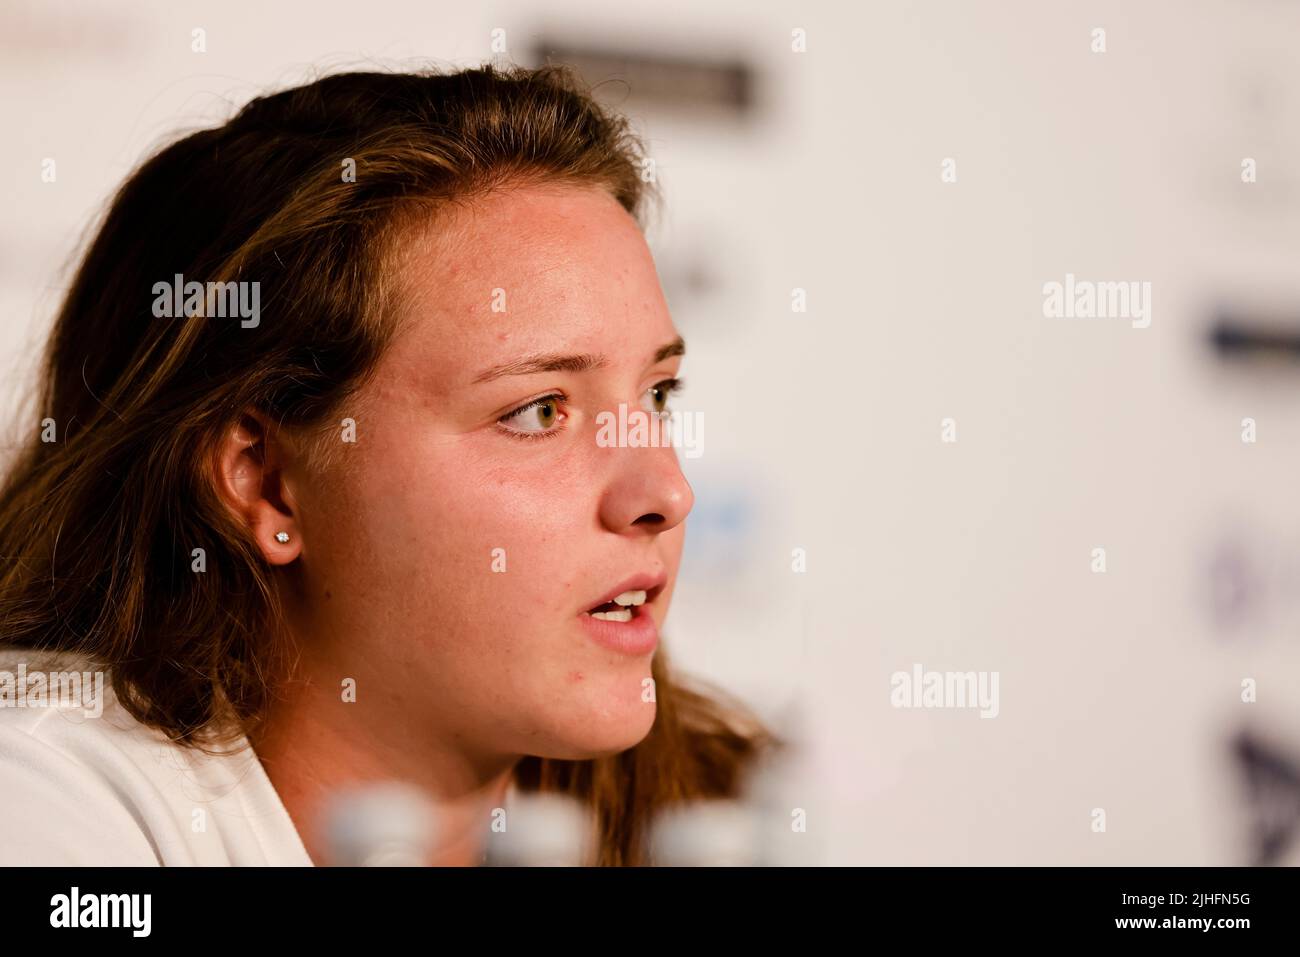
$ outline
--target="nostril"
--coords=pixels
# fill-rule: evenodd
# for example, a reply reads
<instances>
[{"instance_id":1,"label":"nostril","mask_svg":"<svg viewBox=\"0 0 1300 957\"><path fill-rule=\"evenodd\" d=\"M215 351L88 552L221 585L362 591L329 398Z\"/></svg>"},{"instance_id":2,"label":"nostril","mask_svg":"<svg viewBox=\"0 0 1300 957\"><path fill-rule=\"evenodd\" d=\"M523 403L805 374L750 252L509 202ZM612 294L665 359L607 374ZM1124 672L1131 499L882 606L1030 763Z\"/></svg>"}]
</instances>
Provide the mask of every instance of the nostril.
<instances>
[{"instance_id":1,"label":"nostril","mask_svg":"<svg viewBox=\"0 0 1300 957\"><path fill-rule=\"evenodd\" d=\"M634 525L643 524L660 524L665 522L664 516L659 513L645 513L633 522Z\"/></svg>"}]
</instances>

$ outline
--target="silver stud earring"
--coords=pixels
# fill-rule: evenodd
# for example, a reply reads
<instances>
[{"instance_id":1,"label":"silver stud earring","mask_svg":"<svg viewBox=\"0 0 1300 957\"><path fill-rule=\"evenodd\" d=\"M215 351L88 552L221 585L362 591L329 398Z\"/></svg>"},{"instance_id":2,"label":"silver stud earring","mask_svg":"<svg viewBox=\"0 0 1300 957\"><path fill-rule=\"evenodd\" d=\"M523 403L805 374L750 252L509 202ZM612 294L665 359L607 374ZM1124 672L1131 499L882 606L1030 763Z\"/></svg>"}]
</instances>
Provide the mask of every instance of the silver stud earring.
<instances>
[{"instance_id":1,"label":"silver stud earring","mask_svg":"<svg viewBox=\"0 0 1300 957\"><path fill-rule=\"evenodd\" d=\"M289 542L290 537L288 533L284 531L280 531L275 534L275 540L282 544Z\"/></svg>"}]
</instances>

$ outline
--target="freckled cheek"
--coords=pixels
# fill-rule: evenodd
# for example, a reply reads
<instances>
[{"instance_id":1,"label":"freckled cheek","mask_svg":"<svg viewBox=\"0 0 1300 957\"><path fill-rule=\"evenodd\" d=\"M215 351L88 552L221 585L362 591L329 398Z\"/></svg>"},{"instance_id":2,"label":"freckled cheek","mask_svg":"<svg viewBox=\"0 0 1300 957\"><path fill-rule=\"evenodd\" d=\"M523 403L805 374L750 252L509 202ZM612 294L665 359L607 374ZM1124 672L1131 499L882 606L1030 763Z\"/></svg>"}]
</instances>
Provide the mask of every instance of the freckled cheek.
<instances>
[{"instance_id":1,"label":"freckled cheek","mask_svg":"<svg viewBox=\"0 0 1300 957\"><path fill-rule=\"evenodd\" d=\"M596 537L598 491L585 464L573 456L541 456L472 440L453 445L432 440L419 447L393 440L382 449L371 449L376 465L353 477L348 520L369 548L354 540L352 548L374 554L373 575L390 583L420 581L428 599L459 606L478 605L477 615L566 609L585 597L591 578L589 553Z\"/></svg>"},{"instance_id":2,"label":"freckled cheek","mask_svg":"<svg viewBox=\"0 0 1300 957\"><path fill-rule=\"evenodd\" d=\"M537 503L536 508L528 506L497 512L489 526L493 540L500 542L509 571L494 577L503 603L518 610L547 611L561 610L573 605L587 588L584 572L587 568L590 545L583 537L583 525L548 501Z\"/></svg>"},{"instance_id":3,"label":"freckled cheek","mask_svg":"<svg viewBox=\"0 0 1300 957\"><path fill-rule=\"evenodd\" d=\"M586 574L593 537L595 505L579 499L580 487L564 477L532 469L497 469L463 469L448 480L442 494L413 512L411 520L428 542L435 562L455 569L452 577L458 589L476 597L488 596L494 609L511 613L520 624L533 616L522 613L551 612L569 609L588 588Z\"/></svg>"}]
</instances>

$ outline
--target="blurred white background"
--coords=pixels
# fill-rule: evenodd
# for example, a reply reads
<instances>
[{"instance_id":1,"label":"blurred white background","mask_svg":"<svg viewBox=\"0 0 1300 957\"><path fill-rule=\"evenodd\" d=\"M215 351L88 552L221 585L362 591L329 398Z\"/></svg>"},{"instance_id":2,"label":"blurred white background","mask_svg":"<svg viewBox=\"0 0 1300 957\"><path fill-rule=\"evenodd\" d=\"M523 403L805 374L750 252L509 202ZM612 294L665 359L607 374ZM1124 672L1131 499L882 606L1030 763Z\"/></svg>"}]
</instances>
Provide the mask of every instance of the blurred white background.
<instances>
[{"instance_id":1,"label":"blurred white background","mask_svg":"<svg viewBox=\"0 0 1300 957\"><path fill-rule=\"evenodd\" d=\"M628 97L626 106L648 142L668 203L649 233L677 322L690 345L682 407L704 413L704 455L683 461L698 498L667 642L679 665L734 689L773 721L799 707L810 750L789 795L809 812L809 844L825 864L1239 864L1253 859L1252 808L1230 745L1249 726L1293 760L1300 758L1300 506L1294 494L1300 451L1300 363L1224 363L1207 340L1217 310L1300 326L1300 57L1300 7L1287 2L721 3L450 3L10 3L0 10L0 123L8 172L0 184L0 362L8 407L17 408L79 243L110 193L146 154L181 131L220 122L255 94L307 80L323 69L477 64L492 58L492 30L504 28L510 58L527 64L545 41L659 57L743 63L755 82L749 112L684 110ZM1152 283L1152 324L1045 319L1041 285L1065 277ZM1000 715L892 708L890 674L925 669L1000 672ZM1259 702L1241 702L1242 679L1257 679ZM1242 418L1256 419L1258 442L1241 441ZM1257 160L1258 182L1241 182L1244 157ZM792 572L792 548L807 549L807 572ZM942 419L955 419L957 442L940 442ZM57 160L57 182L41 182L43 159ZM807 312L791 311L792 289L806 289ZM1106 833L1092 831L1092 809L1106 809ZM941 181L943 159L956 160L957 182ZM206 31L206 53L191 51L193 28ZM1107 572L1091 571L1096 547L1106 548ZM1106 52L1092 53L1095 27L1106 30ZM806 30L806 53L791 50L794 29Z\"/></svg>"}]
</instances>

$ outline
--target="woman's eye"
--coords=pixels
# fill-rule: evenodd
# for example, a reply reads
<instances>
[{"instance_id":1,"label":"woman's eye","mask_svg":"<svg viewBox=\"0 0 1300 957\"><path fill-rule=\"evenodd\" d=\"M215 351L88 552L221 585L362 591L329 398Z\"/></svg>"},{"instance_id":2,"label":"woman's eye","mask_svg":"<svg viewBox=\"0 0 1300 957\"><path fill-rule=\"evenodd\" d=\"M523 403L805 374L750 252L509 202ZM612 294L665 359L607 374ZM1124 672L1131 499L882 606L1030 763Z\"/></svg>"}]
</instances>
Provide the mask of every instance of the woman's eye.
<instances>
[{"instance_id":1,"label":"woman's eye","mask_svg":"<svg viewBox=\"0 0 1300 957\"><path fill-rule=\"evenodd\" d=\"M559 409L560 396L548 396L537 400L501 418L499 422L512 431L532 434L550 432L559 421L563 420L564 416Z\"/></svg>"},{"instance_id":2,"label":"woman's eye","mask_svg":"<svg viewBox=\"0 0 1300 957\"><path fill-rule=\"evenodd\" d=\"M645 394L646 400L646 411L661 415L668 413L667 403L671 395L681 389L684 384L682 380L674 378L660 382L648 389Z\"/></svg>"}]
</instances>

